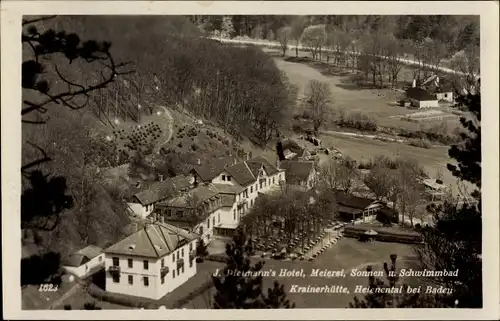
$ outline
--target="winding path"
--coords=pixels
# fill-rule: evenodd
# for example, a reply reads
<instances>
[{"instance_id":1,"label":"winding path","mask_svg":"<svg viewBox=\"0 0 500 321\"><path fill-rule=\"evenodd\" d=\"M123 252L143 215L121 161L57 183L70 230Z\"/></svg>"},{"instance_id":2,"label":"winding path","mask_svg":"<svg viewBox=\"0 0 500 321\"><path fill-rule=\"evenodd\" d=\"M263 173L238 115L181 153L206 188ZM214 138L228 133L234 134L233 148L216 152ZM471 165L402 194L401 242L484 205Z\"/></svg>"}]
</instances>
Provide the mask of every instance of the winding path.
<instances>
[{"instance_id":1,"label":"winding path","mask_svg":"<svg viewBox=\"0 0 500 321\"><path fill-rule=\"evenodd\" d=\"M158 153L163 146L167 143L169 142L173 135L173 122L174 120L172 115L168 109L165 106L157 105L156 108L159 108L163 110L162 116L163 115L165 119L165 123L160 123L160 126L165 126L164 130L168 132L167 136L163 141L158 143L154 150L155 153Z\"/></svg>"}]
</instances>

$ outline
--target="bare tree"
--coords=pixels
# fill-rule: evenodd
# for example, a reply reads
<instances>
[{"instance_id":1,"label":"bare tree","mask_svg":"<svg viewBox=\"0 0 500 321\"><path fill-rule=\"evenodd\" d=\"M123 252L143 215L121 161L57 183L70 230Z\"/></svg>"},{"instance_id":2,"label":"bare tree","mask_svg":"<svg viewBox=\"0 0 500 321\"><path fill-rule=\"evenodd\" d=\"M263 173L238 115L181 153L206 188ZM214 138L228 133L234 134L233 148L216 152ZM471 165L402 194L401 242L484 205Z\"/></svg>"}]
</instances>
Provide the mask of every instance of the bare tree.
<instances>
[{"instance_id":1,"label":"bare tree","mask_svg":"<svg viewBox=\"0 0 500 321\"><path fill-rule=\"evenodd\" d=\"M295 49L296 57L298 57L298 49L300 40L303 32L306 25L306 22L305 17L301 16L295 16L291 24L291 38L296 41L295 42L296 47Z\"/></svg>"},{"instance_id":2,"label":"bare tree","mask_svg":"<svg viewBox=\"0 0 500 321\"><path fill-rule=\"evenodd\" d=\"M315 80L311 80L306 90L306 94L305 99L306 105L309 109L311 111L314 130L314 132L318 132L319 129L324 122L333 101L332 93L328 83Z\"/></svg>"},{"instance_id":3,"label":"bare tree","mask_svg":"<svg viewBox=\"0 0 500 321\"><path fill-rule=\"evenodd\" d=\"M301 42L308 47L312 54L312 58L321 60L321 55L322 49L326 43L326 36L327 38L326 32L325 25L313 25L304 29L301 39Z\"/></svg>"},{"instance_id":4,"label":"bare tree","mask_svg":"<svg viewBox=\"0 0 500 321\"><path fill-rule=\"evenodd\" d=\"M281 28L277 31L277 39L280 44L282 51L282 56L284 57L288 48L288 44L291 39L292 35L292 29L290 26L286 26Z\"/></svg>"}]
</instances>

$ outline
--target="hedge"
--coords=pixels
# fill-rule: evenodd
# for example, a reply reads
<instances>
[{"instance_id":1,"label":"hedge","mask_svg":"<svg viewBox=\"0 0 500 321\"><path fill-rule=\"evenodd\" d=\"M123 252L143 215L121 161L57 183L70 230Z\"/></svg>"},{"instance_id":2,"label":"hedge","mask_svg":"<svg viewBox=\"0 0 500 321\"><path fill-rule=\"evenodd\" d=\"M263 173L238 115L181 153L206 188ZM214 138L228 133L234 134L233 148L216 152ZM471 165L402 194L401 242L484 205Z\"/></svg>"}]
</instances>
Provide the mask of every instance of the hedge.
<instances>
[{"instance_id":1,"label":"hedge","mask_svg":"<svg viewBox=\"0 0 500 321\"><path fill-rule=\"evenodd\" d=\"M205 260L207 260L212 261L225 263L227 262L227 258L225 254L212 254L207 256L206 255Z\"/></svg>"},{"instance_id":2,"label":"hedge","mask_svg":"<svg viewBox=\"0 0 500 321\"><path fill-rule=\"evenodd\" d=\"M174 309L179 309L186 304L191 301L195 298L203 293L213 287L213 283L211 279L208 279L208 280L191 292L186 296L176 301L175 302L172 307Z\"/></svg>"},{"instance_id":3,"label":"hedge","mask_svg":"<svg viewBox=\"0 0 500 321\"><path fill-rule=\"evenodd\" d=\"M126 295L118 293L114 293L103 290L94 284L90 284L88 287L88 291L90 295L101 301L117 304L130 307L149 309L154 309L158 308L158 303L154 300L146 298Z\"/></svg>"}]
</instances>

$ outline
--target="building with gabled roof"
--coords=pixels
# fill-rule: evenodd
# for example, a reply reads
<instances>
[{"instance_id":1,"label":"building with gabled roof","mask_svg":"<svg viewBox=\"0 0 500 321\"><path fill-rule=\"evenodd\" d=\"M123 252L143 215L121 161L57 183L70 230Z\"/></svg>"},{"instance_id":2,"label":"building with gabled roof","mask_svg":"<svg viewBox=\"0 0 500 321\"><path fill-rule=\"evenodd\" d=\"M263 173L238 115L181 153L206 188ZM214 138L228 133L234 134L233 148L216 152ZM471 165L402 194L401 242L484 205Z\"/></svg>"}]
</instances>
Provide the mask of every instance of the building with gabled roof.
<instances>
[{"instance_id":1,"label":"building with gabled roof","mask_svg":"<svg viewBox=\"0 0 500 321\"><path fill-rule=\"evenodd\" d=\"M280 168L286 171L286 181L287 185L292 185L299 186L306 189L311 189L316 185L318 177L314 162L310 161L296 161L284 160L280 162Z\"/></svg>"},{"instance_id":2,"label":"building with gabled roof","mask_svg":"<svg viewBox=\"0 0 500 321\"><path fill-rule=\"evenodd\" d=\"M142 218L146 217L153 212L155 204L161 201L172 197L180 192L188 189L191 185L191 183L187 177L180 175L178 176L172 177L161 181L155 182L143 190L133 195L132 199L127 204L130 210L135 214Z\"/></svg>"},{"instance_id":3,"label":"building with gabled roof","mask_svg":"<svg viewBox=\"0 0 500 321\"><path fill-rule=\"evenodd\" d=\"M81 278L86 277L90 273L97 270L101 267L104 267L104 256L102 248L93 245L89 245L76 252L71 254L67 259L62 262L62 266L64 270Z\"/></svg>"},{"instance_id":4,"label":"building with gabled roof","mask_svg":"<svg viewBox=\"0 0 500 321\"><path fill-rule=\"evenodd\" d=\"M120 241L103 250L105 257L106 291L148 298L157 300L186 282L190 278L196 274L195 252L198 235L194 233L166 223L156 222L146 225Z\"/></svg>"},{"instance_id":5,"label":"building with gabled roof","mask_svg":"<svg viewBox=\"0 0 500 321\"><path fill-rule=\"evenodd\" d=\"M204 234L209 230L212 231L213 226L218 227L224 226L234 230L239 222L242 215L245 215L252 206L258 196L258 192L269 188L274 185L279 185L279 181L285 180L285 174L284 170L279 169L263 156L259 156L241 162L226 164L224 167L222 162L217 167L212 164L206 164L211 170L201 169L202 165L192 171L194 185L199 186L203 184L209 184L219 190L219 194L224 195L221 202L224 201L225 206L223 206L215 213L210 222L202 227ZM233 206L228 206L230 200L234 198ZM213 169L218 167L218 173ZM207 175L208 171L211 175Z\"/></svg>"},{"instance_id":6,"label":"building with gabled roof","mask_svg":"<svg viewBox=\"0 0 500 321\"><path fill-rule=\"evenodd\" d=\"M417 87L411 87L406 90L406 98L410 101L412 106L416 108L420 108L439 107L438 101L435 95L430 94L427 90Z\"/></svg>"}]
</instances>

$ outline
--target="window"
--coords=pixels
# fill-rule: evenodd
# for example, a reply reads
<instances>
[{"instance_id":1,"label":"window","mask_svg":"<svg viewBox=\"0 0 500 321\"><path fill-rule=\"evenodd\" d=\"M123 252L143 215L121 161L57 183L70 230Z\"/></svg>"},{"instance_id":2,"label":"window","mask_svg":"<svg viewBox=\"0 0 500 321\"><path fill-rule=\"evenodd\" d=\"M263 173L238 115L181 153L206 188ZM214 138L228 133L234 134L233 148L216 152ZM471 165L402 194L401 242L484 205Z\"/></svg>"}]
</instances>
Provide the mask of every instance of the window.
<instances>
[{"instance_id":1,"label":"window","mask_svg":"<svg viewBox=\"0 0 500 321\"><path fill-rule=\"evenodd\" d=\"M182 267L182 273L184 273L185 267L184 269L184 264Z\"/></svg>"},{"instance_id":2,"label":"window","mask_svg":"<svg viewBox=\"0 0 500 321\"><path fill-rule=\"evenodd\" d=\"M102 256L99 256L99 262L102 262Z\"/></svg>"},{"instance_id":3,"label":"window","mask_svg":"<svg viewBox=\"0 0 500 321\"><path fill-rule=\"evenodd\" d=\"M198 234L203 235L203 226L200 226L200 230L199 228L200 232L200 233Z\"/></svg>"},{"instance_id":4,"label":"window","mask_svg":"<svg viewBox=\"0 0 500 321\"><path fill-rule=\"evenodd\" d=\"M272 178L272 183L275 184L275 177Z\"/></svg>"},{"instance_id":5,"label":"window","mask_svg":"<svg viewBox=\"0 0 500 321\"><path fill-rule=\"evenodd\" d=\"M236 210L233 210L233 219L236 220Z\"/></svg>"},{"instance_id":6,"label":"window","mask_svg":"<svg viewBox=\"0 0 500 321\"><path fill-rule=\"evenodd\" d=\"M148 277L144 277L143 279L144 283L144 286L147 287L149 286L149 278Z\"/></svg>"},{"instance_id":7,"label":"window","mask_svg":"<svg viewBox=\"0 0 500 321\"><path fill-rule=\"evenodd\" d=\"M224 175L222 175L222 181L225 181L226 180L226 176Z\"/></svg>"},{"instance_id":8,"label":"window","mask_svg":"<svg viewBox=\"0 0 500 321\"><path fill-rule=\"evenodd\" d=\"M215 217L213 217L212 220L212 226L215 226Z\"/></svg>"},{"instance_id":9,"label":"window","mask_svg":"<svg viewBox=\"0 0 500 321\"><path fill-rule=\"evenodd\" d=\"M174 268L173 273L173 275L172 273L174 280L175 278L176 272Z\"/></svg>"},{"instance_id":10,"label":"window","mask_svg":"<svg viewBox=\"0 0 500 321\"><path fill-rule=\"evenodd\" d=\"M259 189L262 189L262 182L260 182L259 185Z\"/></svg>"},{"instance_id":11,"label":"window","mask_svg":"<svg viewBox=\"0 0 500 321\"><path fill-rule=\"evenodd\" d=\"M227 181L231 181L231 176L227 176Z\"/></svg>"},{"instance_id":12,"label":"window","mask_svg":"<svg viewBox=\"0 0 500 321\"><path fill-rule=\"evenodd\" d=\"M218 213L218 223L220 223L220 213Z\"/></svg>"},{"instance_id":13,"label":"window","mask_svg":"<svg viewBox=\"0 0 500 321\"><path fill-rule=\"evenodd\" d=\"M161 262L161 266L163 269L164 265L164 260L162 257Z\"/></svg>"},{"instance_id":14,"label":"window","mask_svg":"<svg viewBox=\"0 0 500 321\"><path fill-rule=\"evenodd\" d=\"M128 284L133 285L133 276L132 275L128 275Z\"/></svg>"},{"instance_id":15,"label":"window","mask_svg":"<svg viewBox=\"0 0 500 321\"><path fill-rule=\"evenodd\" d=\"M164 284L165 282L165 277L163 276L161 276L161 284Z\"/></svg>"},{"instance_id":16,"label":"window","mask_svg":"<svg viewBox=\"0 0 500 321\"><path fill-rule=\"evenodd\" d=\"M181 251L181 257L184 257L184 248L182 248Z\"/></svg>"},{"instance_id":17,"label":"window","mask_svg":"<svg viewBox=\"0 0 500 321\"><path fill-rule=\"evenodd\" d=\"M172 255L172 262L175 262L175 251Z\"/></svg>"},{"instance_id":18,"label":"window","mask_svg":"<svg viewBox=\"0 0 500 321\"><path fill-rule=\"evenodd\" d=\"M119 283L120 277L118 273L114 273L112 274L113 282L115 283Z\"/></svg>"},{"instance_id":19,"label":"window","mask_svg":"<svg viewBox=\"0 0 500 321\"><path fill-rule=\"evenodd\" d=\"M207 219L207 229L211 228L210 227L210 219Z\"/></svg>"},{"instance_id":20,"label":"window","mask_svg":"<svg viewBox=\"0 0 500 321\"><path fill-rule=\"evenodd\" d=\"M191 242L189 245L189 250L191 253L193 245Z\"/></svg>"},{"instance_id":21,"label":"window","mask_svg":"<svg viewBox=\"0 0 500 321\"><path fill-rule=\"evenodd\" d=\"M253 186L251 186L250 189L250 193L253 193Z\"/></svg>"},{"instance_id":22,"label":"window","mask_svg":"<svg viewBox=\"0 0 500 321\"><path fill-rule=\"evenodd\" d=\"M113 266L119 266L119 258L115 257L112 258L113 262Z\"/></svg>"},{"instance_id":23,"label":"window","mask_svg":"<svg viewBox=\"0 0 500 321\"><path fill-rule=\"evenodd\" d=\"M193 261L195 260L189 260L189 264L190 262L189 267L191 268L193 265Z\"/></svg>"},{"instance_id":24,"label":"window","mask_svg":"<svg viewBox=\"0 0 500 321\"><path fill-rule=\"evenodd\" d=\"M146 270L148 270L149 266L149 261L148 260L144 260L143 263L145 271Z\"/></svg>"},{"instance_id":25,"label":"window","mask_svg":"<svg viewBox=\"0 0 500 321\"><path fill-rule=\"evenodd\" d=\"M128 259L128 268L133 268L133 259Z\"/></svg>"}]
</instances>

